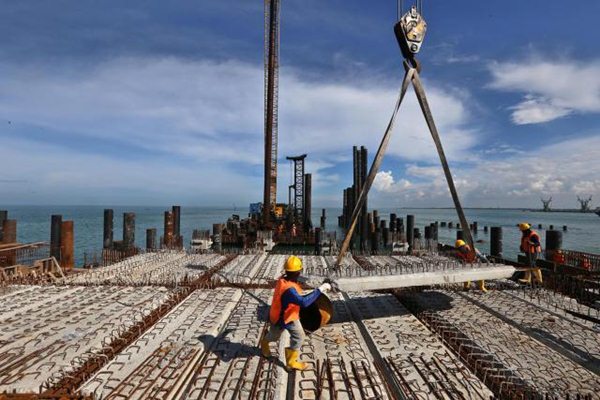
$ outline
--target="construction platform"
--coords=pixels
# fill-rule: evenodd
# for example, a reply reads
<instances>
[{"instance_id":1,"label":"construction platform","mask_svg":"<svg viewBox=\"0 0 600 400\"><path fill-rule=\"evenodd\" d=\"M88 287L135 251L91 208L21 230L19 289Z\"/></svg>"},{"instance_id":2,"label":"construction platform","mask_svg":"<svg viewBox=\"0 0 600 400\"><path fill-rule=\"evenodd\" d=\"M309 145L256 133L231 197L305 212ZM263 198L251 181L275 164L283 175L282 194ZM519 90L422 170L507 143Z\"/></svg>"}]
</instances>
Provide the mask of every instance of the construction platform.
<instances>
[{"instance_id":1,"label":"construction platform","mask_svg":"<svg viewBox=\"0 0 600 400\"><path fill-rule=\"evenodd\" d=\"M58 285L30 286L9 286L0 288L0 389L0 399L27 393L105 399L431 399L547 398L600 398L600 313L565 296L542 289L525 288L505 279L488 282L489 292L463 291L460 283L379 292L343 291L329 294L335 310L332 322L306 338L300 358L308 363L307 371L287 373L282 355L288 336L270 347L274 358L263 359L257 346L266 329L272 283L281 273L285 255L198 255L176 252L141 254L114 265L69 276ZM387 282L394 275L453 270L453 262L439 255L416 257L358 257L345 260L346 273L331 271L333 257L303 256L306 272L316 276L379 277Z\"/></svg>"}]
</instances>

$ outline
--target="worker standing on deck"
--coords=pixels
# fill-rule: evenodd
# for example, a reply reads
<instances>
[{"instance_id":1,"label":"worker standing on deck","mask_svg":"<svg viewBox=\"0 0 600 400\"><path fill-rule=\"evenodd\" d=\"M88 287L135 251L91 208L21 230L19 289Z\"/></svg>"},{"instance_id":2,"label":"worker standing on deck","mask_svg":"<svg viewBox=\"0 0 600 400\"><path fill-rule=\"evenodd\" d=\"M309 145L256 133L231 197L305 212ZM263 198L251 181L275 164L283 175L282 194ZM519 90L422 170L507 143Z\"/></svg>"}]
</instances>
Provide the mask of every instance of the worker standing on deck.
<instances>
[{"instance_id":1,"label":"worker standing on deck","mask_svg":"<svg viewBox=\"0 0 600 400\"><path fill-rule=\"evenodd\" d=\"M531 271L526 271L524 279L519 279L520 282L528 284L531 283L531 278L532 272L537 282L541 284L542 282L542 274L540 268L536 267L536 262L541 251L541 246L539 234L531 228L531 225L527 223L520 223L519 228L522 233L520 251L525 253L528 265L531 269Z\"/></svg>"},{"instance_id":2,"label":"worker standing on deck","mask_svg":"<svg viewBox=\"0 0 600 400\"><path fill-rule=\"evenodd\" d=\"M297 256L290 256L287 260L285 266L285 274L278 279L272 301L269 316L271 326L261 343L261 349L263 356L270 357L269 343L278 340L284 329L290 333L290 347L285 349L286 366L291 369L302 370L306 369L306 364L298 361L300 349L305 336L303 327L300 321L300 309L310 306L321 294L331 290L331 284L323 283L320 287L307 295L303 296L298 280L302 270L302 262Z\"/></svg>"},{"instance_id":3,"label":"worker standing on deck","mask_svg":"<svg viewBox=\"0 0 600 400\"><path fill-rule=\"evenodd\" d=\"M484 262L488 262L487 258L476 249L472 251L469 245L463 240L460 239L455 242L456 256L457 258L466 263L471 263L477 260ZM487 292L484 279L478 282L479 289L483 292ZM464 283L464 289L469 289L472 282L468 281Z\"/></svg>"}]
</instances>

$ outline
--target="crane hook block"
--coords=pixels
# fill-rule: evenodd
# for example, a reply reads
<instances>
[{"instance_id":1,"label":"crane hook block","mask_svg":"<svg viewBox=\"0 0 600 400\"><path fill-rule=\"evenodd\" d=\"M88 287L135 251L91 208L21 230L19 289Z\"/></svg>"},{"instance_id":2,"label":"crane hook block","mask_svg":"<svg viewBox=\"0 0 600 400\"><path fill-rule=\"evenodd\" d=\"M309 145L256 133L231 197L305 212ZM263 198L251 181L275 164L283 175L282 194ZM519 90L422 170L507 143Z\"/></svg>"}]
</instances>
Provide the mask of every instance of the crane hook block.
<instances>
[{"instance_id":1,"label":"crane hook block","mask_svg":"<svg viewBox=\"0 0 600 400\"><path fill-rule=\"evenodd\" d=\"M413 5L409 11L401 17L401 19L394 25L394 31L402 53L404 58L412 60L419 51L424 40L425 34L427 29L427 25L424 19L417 10L416 6Z\"/></svg>"}]
</instances>

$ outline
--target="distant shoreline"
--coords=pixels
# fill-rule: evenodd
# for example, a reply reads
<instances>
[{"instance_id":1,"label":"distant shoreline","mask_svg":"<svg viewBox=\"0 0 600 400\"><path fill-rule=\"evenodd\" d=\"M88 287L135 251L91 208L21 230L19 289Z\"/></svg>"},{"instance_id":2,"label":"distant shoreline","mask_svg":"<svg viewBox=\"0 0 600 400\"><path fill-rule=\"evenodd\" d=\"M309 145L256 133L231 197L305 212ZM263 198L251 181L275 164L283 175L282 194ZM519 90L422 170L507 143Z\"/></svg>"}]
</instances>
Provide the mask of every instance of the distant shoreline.
<instances>
[{"instance_id":1,"label":"distant shoreline","mask_svg":"<svg viewBox=\"0 0 600 400\"><path fill-rule=\"evenodd\" d=\"M171 206L165 205L75 205L63 204L59 205L55 204L48 205L30 204L24 204L20 205L12 204L0 205L0 209L25 207L30 208L65 208L69 207L86 208L168 208ZM579 209L552 209L549 211L544 211L540 209L509 207L462 207L466 210L488 210L511 211L531 212L551 214L554 213L567 213L586 214L595 213L596 209L585 212L580 211ZM182 204L181 208L191 208L213 210L230 210L241 213L248 207L240 206L235 207L218 205L220 206L204 205L200 206L194 205L188 205ZM454 210L454 207L396 207L384 206L382 207L373 207L375 208L407 210L407 209L418 210ZM315 206L311 208L316 211L323 208L328 209L342 210L336 206Z\"/></svg>"},{"instance_id":2,"label":"distant shoreline","mask_svg":"<svg viewBox=\"0 0 600 400\"><path fill-rule=\"evenodd\" d=\"M592 210L583 212L578 209L553 209L549 211L544 211L541 209L519 208L513 208L491 207L463 207L463 209L468 210L495 210L518 211L528 212L553 213L576 213L580 214L595 213L595 210ZM443 210L454 210L454 207L399 207L399 209L404 209Z\"/></svg>"}]
</instances>

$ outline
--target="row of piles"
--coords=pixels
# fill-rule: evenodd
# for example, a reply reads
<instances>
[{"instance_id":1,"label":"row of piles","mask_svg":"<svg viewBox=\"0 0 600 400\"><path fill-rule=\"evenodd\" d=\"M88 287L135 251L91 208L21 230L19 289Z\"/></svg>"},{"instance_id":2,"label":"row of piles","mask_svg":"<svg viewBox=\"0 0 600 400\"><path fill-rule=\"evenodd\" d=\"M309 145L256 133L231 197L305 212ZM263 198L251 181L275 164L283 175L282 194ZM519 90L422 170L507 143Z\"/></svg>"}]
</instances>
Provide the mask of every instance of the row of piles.
<instances>
[{"instance_id":1,"label":"row of piles","mask_svg":"<svg viewBox=\"0 0 600 400\"><path fill-rule=\"evenodd\" d=\"M395 242L407 242L412 250L415 244L415 238L420 240L421 236L419 229L414 227L414 215L407 216L406 233L403 218L398 218L396 214L390 214L389 227L386 220L380 218L376 209L372 213L368 213L368 201L366 197L358 215L357 222L351 244L352 250L364 253L375 253ZM343 208L342 215L338 217L338 226L347 231L352 223L352 215L367 179L368 159L368 150L364 147L353 146L353 185L343 190ZM437 240L437 226L425 227L425 238L428 244Z\"/></svg>"},{"instance_id":2,"label":"row of piles","mask_svg":"<svg viewBox=\"0 0 600 400\"><path fill-rule=\"evenodd\" d=\"M54 257L64 270L71 270L74 266L74 223L71 219L63 221L62 215L51 215L50 240L50 257ZM5 256L9 258L2 263L8 265L13 265L17 263L17 252L10 249L18 244L17 237L17 220L13 219L8 219L8 211L4 210L0 210L0 245L9 249Z\"/></svg>"},{"instance_id":3,"label":"row of piles","mask_svg":"<svg viewBox=\"0 0 600 400\"><path fill-rule=\"evenodd\" d=\"M357 222L351 242L351 249L357 252L366 253L376 253L380 250L391 245L396 242L407 243L410 251L421 246L421 231L414 226L415 219L413 215L407 215L406 222L406 229L404 229L404 220L391 213L389 227L385 220L380 219L378 211L368 212L368 202L366 197L357 217ZM338 217L338 226L348 232L352 222L352 215L357 204L361 192L366 182L367 176L368 154L367 149L363 146L359 147L353 146L353 185L343 190L343 208L342 215ZM453 222L440 222L436 222L424 227L425 248L437 247L438 235L438 227L444 227L453 228ZM502 253L502 227L490 227L490 254L499 257ZM554 231L551 224L547 236L549 242L549 249L560 249L556 243L562 241L562 237L558 238L558 231ZM463 239L464 235L458 222L456 239ZM476 234L479 228L476 220L468 228ZM484 226L484 232L488 233L488 227ZM563 231L567 231L567 226L563 226ZM316 232L317 238L320 233ZM321 229L324 229L323 222ZM543 225L539 225L540 230Z\"/></svg>"},{"instance_id":4,"label":"row of piles","mask_svg":"<svg viewBox=\"0 0 600 400\"><path fill-rule=\"evenodd\" d=\"M74 223L70 220L63 221L62 215L51 215L50 242L50 256L53 257L58 261L62 268L68 270L74 268Z\"/></svg>"},{"instance_id":5,"label":"row of piles","mask_svg":"<svg viewBox=\"0 0 600 400\"><path fill-rule=\"evenodd\" d=\"M179 249L183 248L183 237L181 234L181 206L173 206L171 211L164 211L164 234L160 239L160 247L157 246L157 228L146 228L146 250L154 250L159 248L168 249ZM114 211L111 209L104 209L103 249L106 251L115 250L123 252L127 252L136 249L135 240L135 223L136 215L132 212L127 212L123 213L123 237L122 241L114 241Z\"/></svg>"},{"instance_id":6,"label":"row of piles","mask_svg":"<svg viewBox=\"0 0 600 400\"><path fill-rule=\"evenodd\" d=\"M111 250L124 251L135 249L135 213L129 212L123 213L123 235L121 241L114 241L113 229L114 211L111 209L105 209L104 212L103 239L103 249L107 251Z\"/></svg>"},{"instance_id":7,"label":"row of piles","mask_svg":"<svg viewBox=\"0 0 600 400\"><path fill-rule=\"evenodd\" d=\"M0 210L0 244L11 244L17 242L17 220L8 219L8 211L4 210Z\"/></svg>"},{"instance_id":8,"label":"row of piles","mask_svg":"<svg viewBox=\"0 0 600 400\"><path fill-rule=\"evenodd\" d=\"M358 201L359 197L367 178L368 152L364 146L359 147L353 146L353 185L343 190L343 209L342 214L338 220L338 225L345 230L350 229L352 214ZM369 234L370 227L373 222L372 217L369 222L368 204L367 197L365 200L358 216L357 224L352 242L352 248L366 251L368 246Z\"/></svg>"},{"instance_id":9,"label":"row of piles","mask_svg":"<svg viewBox=\"0 0 600 400\"><path fill-rule=\"evenodd\" d=\"M8 212L5 210L0 210L0 248L9 247L17 243L17 221L8 219ZM16 264L17 259L15 251L9 251L4 251L0 259L0 266L10 266Z\"/></svg>"},{"instance_id":10,"label":"row of piles","mask_svg":"<svg viewBox=\"0 0 600 400\"><path fill-rule=\"evenodd\" d=\"M501 257L503 252L503 246L502 242L503 238L503 232L502 227L496 227L489 227L490 237L490 255L498 257ZM548 257L558 250L562 250L562 232L560 231L551 229L546 231L546 244L545 242L546 256ZM460 225L456 224L457 231L456 232L456 239L464 240L464 234L463 230L460 230ZM478 224L475 220L470 226L470 228L474 233L478 233ZM446 223L441 221L441 226L444 227L453 228L453 222ZM484 233L488 233L488 227L484 226Z\"/></svg>"}]
</instances>

